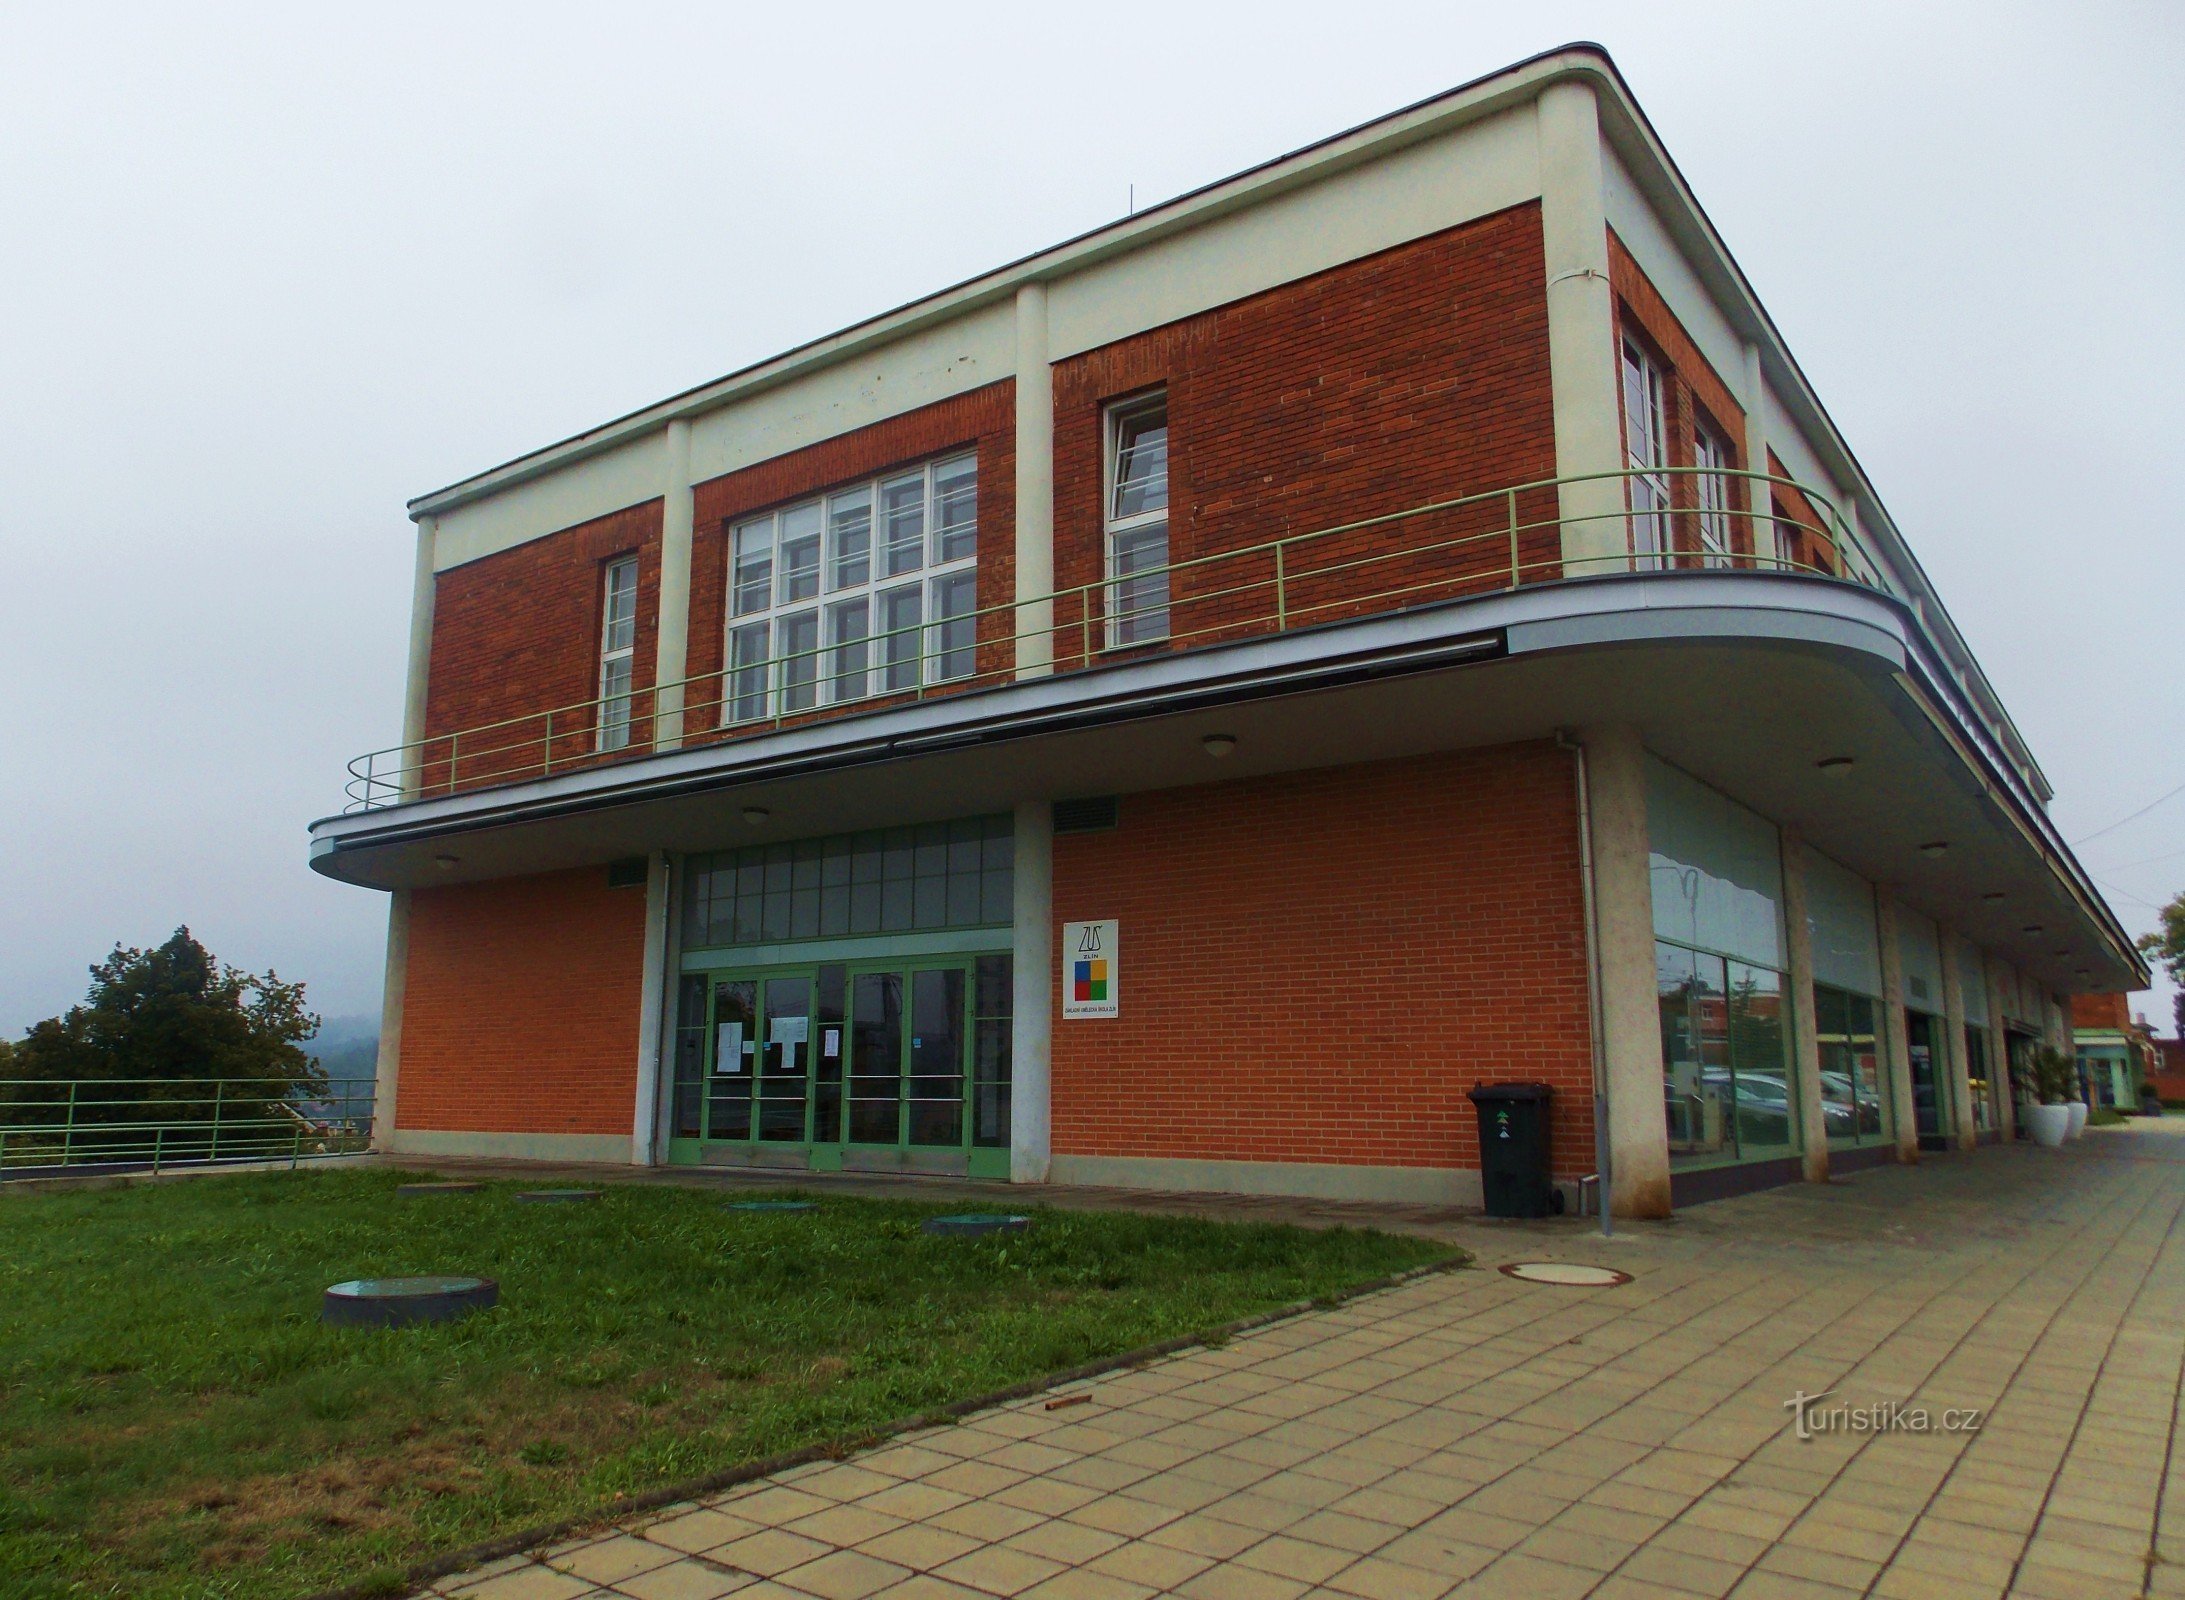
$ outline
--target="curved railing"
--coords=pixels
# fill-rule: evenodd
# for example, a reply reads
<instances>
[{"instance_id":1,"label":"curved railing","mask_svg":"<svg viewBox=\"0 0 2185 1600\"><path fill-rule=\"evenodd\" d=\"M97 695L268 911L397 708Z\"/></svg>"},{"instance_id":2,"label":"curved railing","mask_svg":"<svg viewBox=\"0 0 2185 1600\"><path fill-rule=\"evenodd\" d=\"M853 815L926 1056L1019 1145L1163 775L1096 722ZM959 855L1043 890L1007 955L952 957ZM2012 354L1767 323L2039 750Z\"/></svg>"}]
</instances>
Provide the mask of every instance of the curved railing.
<instances>
[{"instance_id":1,"label":"curved railing","mask_svg":"<svg viewBox=\"0 0 2185 1600\"><path fill-rule=\"evenodd\" d=\"M1810 574L1882 587L1878 565L1829 497L1785 476L1708 468L1683 467L1570 476L1515 485L1225 550L864 637L855 669L845 669L833 642L439 734L362 755L348 763L348 812L536 778L921 700L1012 679L1033 663L1063 673L1559 579L1706 569ZM1564 548L1574 528L1578 554Z\"/></svg>"}]
</instances>

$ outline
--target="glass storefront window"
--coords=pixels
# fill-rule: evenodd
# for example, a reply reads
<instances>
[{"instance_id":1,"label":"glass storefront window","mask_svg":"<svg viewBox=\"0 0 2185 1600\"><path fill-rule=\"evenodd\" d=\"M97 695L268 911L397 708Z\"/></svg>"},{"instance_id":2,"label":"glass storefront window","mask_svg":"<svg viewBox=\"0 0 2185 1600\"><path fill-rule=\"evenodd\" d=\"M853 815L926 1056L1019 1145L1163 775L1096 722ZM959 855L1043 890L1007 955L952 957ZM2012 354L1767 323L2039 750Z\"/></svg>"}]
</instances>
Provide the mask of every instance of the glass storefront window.
<instances>
[{"instance_id":1,"label":"glass storefront window","mask_svg":"<svg viewBox=\"0 0 2185 1600\"><path fill-rule=\"evenodd\" d=\"M1814 985L1816 1027L1824 1118L1830 1144L1843 1147L1888 1141L1893 1125L1879 1031L1880 1003L1874 997L1823 984Z\"/></svg>"},{"instance_id":2,"label":"glass storefront window","mask_svg":"<svg viewBox=\"0 0 2185 1600\"><path fill-rule=\"evenodd\" d=\"M1987 1039L1985 1027L1968 1023L1964 1030L1964 1037L1972 1111L1976 1133L1992 1132L1995 1125L1993 1094L1987 1059Z\"/></svg>"},{"instance_id":3,"label":"glass storefront window","mask_svg":"<svg viewBox=\"0 0 2185 1600\"><path fill-rule=\"evenodd\" d=\"M1909 1064L1913 1090L1915 1125L1919 1136L1931 1139L1946 1138L1954 1132L1954 1113L1939 1019L1927 1013L1908 1009L1906 1015Z\"/></svg>"},{"instance_id":4,"label":"glass storefront window","mask_svg":"<svg viewBox=\"0 0 2185 1600\"><path fill-rule=\"evenodd\" d=\"M1657 984L1663 1047L1665 1110L1672 1165L1780 1158L1800 1148L1780 973L1665 942L1657 942Z\"/></svg>"}]
</instances>

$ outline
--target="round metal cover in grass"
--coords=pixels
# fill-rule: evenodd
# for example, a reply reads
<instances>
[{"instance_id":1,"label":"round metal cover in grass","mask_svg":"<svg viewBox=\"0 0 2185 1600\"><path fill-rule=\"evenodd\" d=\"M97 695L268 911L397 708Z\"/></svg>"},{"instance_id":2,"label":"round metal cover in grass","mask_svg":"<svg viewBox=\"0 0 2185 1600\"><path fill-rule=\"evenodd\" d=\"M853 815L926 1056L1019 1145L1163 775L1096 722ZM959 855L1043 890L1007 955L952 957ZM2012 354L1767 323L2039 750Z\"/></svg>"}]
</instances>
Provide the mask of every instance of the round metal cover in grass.
<instances>
[{"instance_id":1,"label":"round metal cover in grass","mask_svg":"<svg viewBox=\"0 0 2185 1600\"><path fill-rule=\"evenodd\" d=\"M441 1181L412 1183L399 1185L395 1193L399 1196L421 1196L443 1194L471 1193L483 1189L483 1183L472 1181Z\"/></svg>"},{"instance_id":2,"label":"round metal cover in grass","mask_svg":"<svg viewBox=\"0 0 2185 1600\"><path fill-rule=\"evenodd\" d=\"M923 1224L922 1231L928 1234L962 1236L1025 1231L1030 1226L1030 1218L1021 1215L973 1213L931 1218Z\"/></svg>"},{"instance_id":3,"label":"round metal cover in grass","mask_svg":"<svg viewBox=\"0 0 2185 1600\"><path fill-rule=\"evenodd\" d=\"M455 1320L497 1304L498 1286L494 1280L462 1276L433 1275L354 1280L332 1285L323 1294L321 1321L331 1325L388 1327Z\"/></svg>"},{"instance_id":4,"label":"round metal cover in grass","mask_svg":"<svg viewBox=\"0 0 2185 1600\"><path fill-rule=\"evenodd\" d=\"M729 1209L751 1212L788 1214L812 1212L817 1209L816 1204L808 1201L778 1200L742 1200L729 1203Z\"/></svg>"},{"instance_id":5,"label":"round metal cover in grass","mask_svg":"<svg viewBox=\"0 0 2185 1600\"><path fill-rule=\"evenodd\" d=\"M601 1196L601 1191L595 1189L562 1188L522 1192L515 1197L519 1203L573 1203L597 1201Z\"/></svg>"},{"instance_id":6,"label":"round metal cover in grass","mask_svg":"<svg viewBox=\"0 0 2185 1600\"><path fill-rule=\"evenodd\" d=\"M1503 1274L1526 1281L1572 1287L1611 1287L1631 1282L1631 1275L1615 1269L1578 1263L1546 1261L1503 1264L1499 1269Z\"/></svg>"}]
</instances>

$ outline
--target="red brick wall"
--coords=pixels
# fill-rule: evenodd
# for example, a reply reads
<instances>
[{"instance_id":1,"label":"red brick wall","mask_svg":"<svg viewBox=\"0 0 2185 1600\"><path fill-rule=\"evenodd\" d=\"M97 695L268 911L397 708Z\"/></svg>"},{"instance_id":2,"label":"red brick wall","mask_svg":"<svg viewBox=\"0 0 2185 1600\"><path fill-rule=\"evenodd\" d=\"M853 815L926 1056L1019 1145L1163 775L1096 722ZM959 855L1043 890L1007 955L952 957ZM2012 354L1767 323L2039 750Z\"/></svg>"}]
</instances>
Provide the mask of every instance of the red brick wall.
<instances>
[{"instance_id":1,"label":"red brick wall","mask_svg":"<svg viewBox=\"0 0 2185 1600\"><path fill-rule=\"evenodd\" d=\"M1474 1082L1533 1078L1554 1084L1554 1169L1565 1177L1593 1171L1587 982L1572 767L1568 757L1544 742L1126 796L1117 830L1055 839L1054 916L1061 921L1120 918L1121 1017L1064 1021L1057 993L1052 1082L1053 1150L1066 1154L1477 1168L1475 1114L1464 1093Z\"/></svg>"},{"instance_id":2,"label":"red brick wall","mask_svg":"<svg viewBox=\"0 0 2185 1600\"><path fill-rule=\"evenodd\" d=\"M640 888L609 889L603 866L412 892L396 1116L399 1129L628 1135L632 1125L643 961L645 894Z\"/></svg>"},{"instance_id":3,"label":"red brick wall","mask_svg":"<svg viewBox=\"0 0 2185 1600\"><path fill-rule=\"evenodd\" d=\"M495 553L437 575L427 700L427 787L446 784L451 748L439 736L513 718L519 723L488 735L466 736L454 752L462 784L527 776L541 765L547 728L542 713L597 697L605 564L633 552L640 559L633 686L643 690L655 680L662 502L654 500ZM596 741L589 713L554 721L556 765L592 753ZM649 700L636 699L635 744L649 739Z\"/></svg>"},{"instance_id":4,"label":"red brick wall","mask_svg":"<svg viewBox=\"0 0 2185 1600\"><path fill-rule=\"evenodd\" d=\"M1054 376L1057 583L1064 588L1103 579L1104 404L1157 385L1167 387L1170 433L1170 560L1181 561L1554 475L1554 442L1539 208L1530 203L1057 363ZM1374 606L1380 610L1491 586L1509 565L1504 507L1494 504L1309 545L1292 573L1390 549L1481 533L1495 534L1456 552L1375 564L1299 585L1291 607L1315 621L1346 615L1345 598L1423 584L1416 593ZM1178 576L1171 626L1179 644L1204 643L1274 614L1271 557L1237 558ZM1528 577L1554 577L1560 539L1551 527L1525 539ZM1529 497L1523 517L1553 516L1553 495ZM1074 623L1085 613L1075 598L1058 607L1058 622ZM1077 660L1076 641L1059 641L1058 660ZM1248 592L1196 599L1244 584Z\"/></svg>"},{"instance_id":5,"label":"red brick wall","mask_svg":"<svg viewBox=\"0 0 2185 1600\"><path fill-rule=\"evenodd\" d=\"M2156 1070L2147 1075L2147 1083L2161 1099L2185 1101L2185 1040L2159 1040L2155 1041L2157 1051Z\"/></svg>"},{"instance_id":6,"label":"red brick wall","mask_svg":"<svg viewBox=\"0 0 2185 1600\"><path fill-rule=\"evenodd\" d=\"M688 670L693 677L720 673L724 658L730 522L834 488L971 446L978 453L979 606L1004 606L1014 595L1014 379L1008 379L699 484L694 489L694 527ZM1007 641L1015 625L1003 611L981 621L980 673L1000 672L1014 666ZM694 730L718 726L718 679L692 690L692 699L710 703L690 719Z\"/></svg>"},{"instance_id":7,"label":"red brick wall","mask_svg":"<svg viewBox=\"0 0 2185 1600\"><path fill-rule=\"evenodd\" d=\"M2127 998L2123 993L2111 994L2076 994L2070 997L2071 1020L2073 1028L2127 1028L2131 1022Z\"/></svg>"}]
</instances>

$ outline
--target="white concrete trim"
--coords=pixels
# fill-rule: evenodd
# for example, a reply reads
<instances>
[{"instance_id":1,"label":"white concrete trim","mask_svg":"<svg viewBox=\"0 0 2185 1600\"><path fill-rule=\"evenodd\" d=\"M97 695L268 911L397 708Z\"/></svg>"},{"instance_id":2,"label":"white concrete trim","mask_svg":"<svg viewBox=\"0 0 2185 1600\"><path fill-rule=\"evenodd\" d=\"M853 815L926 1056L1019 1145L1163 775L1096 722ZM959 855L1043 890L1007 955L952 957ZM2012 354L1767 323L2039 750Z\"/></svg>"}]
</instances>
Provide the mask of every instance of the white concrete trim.
<instances>
[{"instance_id":1,"label":"white concrete trim","mask_svg":"<svg viewBox=\"0 0 2185 1600\"><path fill-rule=\"evenodd\" d=\"M388 1149L394 1134L406 992L411 890L397 889L390 892L384 965L382 1011L375 1067L372 1143L374 1149Z\"/></svg>"},{"instance_id":2,"label":"white concrete trim","mask_svg":"<svg viewBox=\"0 0 2185 1600\"><path fill-rule=\"evenodd\" d=\"M672 1039L672 1026L667 1016L672 987L669 949L673 876L666 852L654 852L648 862L644 944L631 1145L627 1157L634 1166L657 1165L658 1155L654 1140L659 1117L663 1071L671 1054L665 1043Z\"/></svg>"},{"instance_id":3,"label":"white concrete trim","mask_svg":"<svg viewBox=\"0 0 2185 1600\"><path fill-rule=\"evenodd\" d=\"M1613 309L1603 183L1603 146L1593 85L1575 78L1549 86L1537 102L1542 226L1557 475L1616 472L1622 463ZM1571 576L1595 577L1620 569L1614 558L1629 553L1621 482L1612 478L1565 484L1559 489L1562 555Z\"/></svg>"},{"instance_id":4,"label":"white concrete trim","mask_svg":"<svg viewBox=\"0 0 2185 1600\"><path fill-rule=\"evenodd\" d=\"M1942 984L1943 1023L1947 1036L1945 1053L1952 1103L1955 1145L1964 1151L1976 1148L1979 1133L1974 1121L1968 1058L1965 1040L1967 1024L1964 1001L1964 989L1959 954L1962 942L1952 928L1937 924L1937 942Z\"/></svg>"},{"instance_id":5,"label":"white concrete trim","mask_svg":"<svg viewBox=\"0 0 2185 1600\"><path fill-rule=\"evenodd\" d=\"M690 475L690 422L680 418L668 424L666 438L656 644L654 727L654 750L675 749L682 743L687 667L693 531L693 499Z\"/></svg>"},{"instance_id":6,"label":"white concrete trim","mask_svg":"<svg viewBox=\"0 0 2185 1600\"><path fill-rule=\"evenodd\" d=\"M1742 346L1742 402L1745 408L1745 436L1743 444L1746 471L1768 473L1770 444L1766 420L1766 389L1759 346L1748 339ZM1748 493L1753 497L1751 531L1756 556L1765 559L1780 559L1783 552L1772 514L1772 493L1766 486L1748 483Z\"/></svg>"},{"instance_id":7,"label":"white concrete trim","mask_svg":"<svg viewBox=\"0 0 2185 1600\"><path fill-rule=\"evenodd\" d=\"M1600 958L1601 997L1610 1127L1612 1211L1616 1216L1665 1218L1672 1209L1649 871L1650 842L1643 746L1638 730L1626 724L1582 729L1587 755L1594 841L1595 901Z\"/></svg>"},{"instance_id":8,"label":"white concrete trim","mask_svg":"<svg viewBox=\"0 0 2185 1600\"><path fill-rule=\"evenodd\" d=\"M2016 1138L2016 1098L2008 1054L2008 1035L2003 1012L2001 991L1996 979L1997 960L1993 955L1983 950L1981 954L1981 981L1987 985L1988 1008L1987 1031L1991 1091L1996 1103L1999 1130L2005 1142Z\"/></svg>"},{"instance_id":9,"label":"white concrete trim","mask_svg":"<svg viewBox=\"0 0 2185 1600\"><path fill-rule=\"evenodd\" d=\"M1347 1165L1331 1163L1119 1157L1059 1154L1052 1159L1049 1181L1058 1184L1197 1193L1224 1193L1348 1201L1421 1204L1476 1209L1483 1204L1480 1174L1473 1169Z\"/></svg>"},{"instance_id":10,"label":"white concrete trim","mask_svg":"<svg viewBox=\"0 0 2185 1600\"><path fill-rule=\"evenodd\" d=\"M415 748L423 740L427 718L431 647L436 599L437 519L429 516L417 520L411 615L407 655L402 742L413 752L403 760L400 790L405 797L414 796L420 788L421 762Z\"/></svg>"},{"instance_id":11,"label":"white concrete trim","mask_svg":"<svg viewBox=\"0 0 2185 1600\"><path fill-rule=\"evenodd\" d=\"M389 1149L394 1153L426 1156L477 1157L548 1162L576 1162L627 1165L631 1146L627 1134L494 1133L463 1130L431 1130L399 1128Z\"/></svg>"},{"instance_id":12,"label":"white concrete trim","mask_svg":"<svg viewBox=\"0 0 2185 1600\"><path fill-rule=\"evenodd\" d=\"M1807 878L1808 849L1796 828L1780 828L1783 910L1786 940L1786 978L1791 1004L1792 1040L1802 1139L1802 1174L1807 1181L1826 1182L1830 1170L1826 1110L1822 1093Z\"/></svg>"},{"instance_id":13,"label":"white concrete trim","mask_svg":"<svg viewBox=\"0 0 2185 1600\"><path fill-rule=\"evenodd\" d=\"M1033 1183L1049 1181L1051 1140L1051 1061L1057 933L1053 924L1052 869L1053 838L1051 805L1045 800L1028 800L1016 805L1013 820L1013 913L1011 1075L1011 1181Z\"/></svg>"},{"instance_id":14,"label":"white concrete trim","mask_svg":"<svg viewBox=\"0 0 2185 1600\"><path fill-rule=\"evenodd\" d=\"M1014 585L1019 607L1015 614L1017 676L1028 677L1050 674L1053 660L1054 518L1054 406L1046 286L1034 283L1019 288L1015 300L1015 508Z\"/></svg>"}]
</instances>

